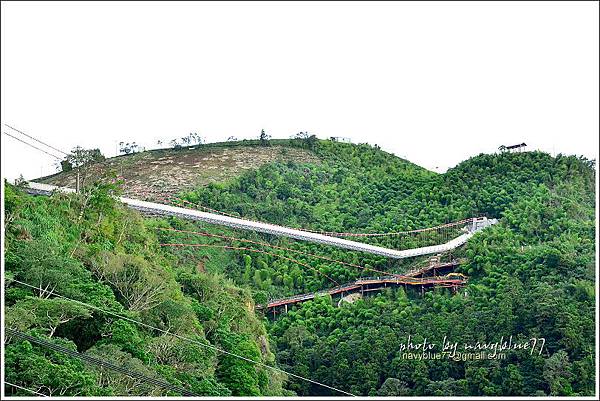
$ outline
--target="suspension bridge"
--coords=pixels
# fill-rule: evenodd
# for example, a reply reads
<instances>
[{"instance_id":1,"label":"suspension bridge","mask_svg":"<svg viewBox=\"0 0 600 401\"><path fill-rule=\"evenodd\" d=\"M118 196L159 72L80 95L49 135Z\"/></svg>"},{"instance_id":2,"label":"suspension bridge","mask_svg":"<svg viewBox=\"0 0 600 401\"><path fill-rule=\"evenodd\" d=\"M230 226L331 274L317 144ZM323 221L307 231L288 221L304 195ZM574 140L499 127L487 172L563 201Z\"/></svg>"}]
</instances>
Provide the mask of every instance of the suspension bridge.
<instances>
[{"instance_id":1,"label":"suspension bridge","mask_svg":"<svg viewBox=\"0 0 600 401\"><path fill-rule=\"evenodd\" d=\"M120 201L130 207L144 213L163 216L171 216L239 229L247 230L312 242L362 252L374 254L396 259L400 259L446 252L456 248L464 244L476 233L492 225L497 223L497 219L489 219L485 217L477 217L453 223L462 226L460 235L446 242L435 245L425 246L402 250L391 249L356 241L349 240L335 236L299 229L292 228L219 214L135 199L123 197L118 197ZM75 189L33 182L27 182L26 192L37 195L49 195L55 192L75 192Z\"/></svg>"}]
</instances>

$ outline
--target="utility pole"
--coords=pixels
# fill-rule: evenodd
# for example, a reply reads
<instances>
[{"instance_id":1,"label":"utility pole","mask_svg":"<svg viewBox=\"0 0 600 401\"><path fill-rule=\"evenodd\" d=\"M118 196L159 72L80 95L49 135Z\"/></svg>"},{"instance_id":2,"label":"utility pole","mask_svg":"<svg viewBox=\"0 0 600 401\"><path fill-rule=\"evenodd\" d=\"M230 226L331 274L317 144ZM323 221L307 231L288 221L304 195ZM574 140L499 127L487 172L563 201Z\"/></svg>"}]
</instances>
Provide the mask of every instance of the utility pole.
<instances>
[{"instance_id":1,"label":"utility pole","mask_svg":"<svg viewBox=\"0 0 600 401\"><path fill-rule=\"evenodd\" d=\"M79 193L80 191L80 187L79 189L80 183L80 169L78 165L76 172L76 193Z\"/></svg>"}]
</instances>

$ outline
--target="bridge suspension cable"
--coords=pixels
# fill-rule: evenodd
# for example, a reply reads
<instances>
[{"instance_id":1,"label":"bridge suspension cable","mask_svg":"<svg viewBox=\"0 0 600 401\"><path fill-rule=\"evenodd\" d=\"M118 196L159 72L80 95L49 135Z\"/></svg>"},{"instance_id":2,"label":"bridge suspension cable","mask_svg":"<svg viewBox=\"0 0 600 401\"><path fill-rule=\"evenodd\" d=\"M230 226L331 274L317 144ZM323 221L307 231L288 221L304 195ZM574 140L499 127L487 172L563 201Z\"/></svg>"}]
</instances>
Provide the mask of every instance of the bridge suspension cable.
<instances>
[{"instance_id":1,"label":"bridge suspension cable","mask_svg":"<svg viewBox=\"0 0 600 401\"><path fill-rule=\"evenodd\" d=\"M157 230L169 231L193 235L209 237L214 237L224 239L231 241L238 241L272 248L300 254L334 263L351 267L383 274L389 276L401 275L363 266L342 261L327 257L280 246L274 245L264 242L255 241L246 239L203 232L185 230L181 230L170 228L156 227Z\"/></svg>"},{"instance_id":2,"label":"bridge suspension cable","mask_svg":"<svg viewBox=\"0 0 600 401\"><path fill-rule=\"evenodd\" d=\"M319 270L309 265L299 261L295 259L289 258L285 256L265 251L244 247L239 247L217 244L195 244L173 243L161 243L160 246L169 247L207 247L220 248L232 250L240 250L245 251L265 254L279 258L284 259L302 266L306 267L320 275L326 278L334 284L339 285L339 283L335 280Z\"/></svg>"}]
</instances>

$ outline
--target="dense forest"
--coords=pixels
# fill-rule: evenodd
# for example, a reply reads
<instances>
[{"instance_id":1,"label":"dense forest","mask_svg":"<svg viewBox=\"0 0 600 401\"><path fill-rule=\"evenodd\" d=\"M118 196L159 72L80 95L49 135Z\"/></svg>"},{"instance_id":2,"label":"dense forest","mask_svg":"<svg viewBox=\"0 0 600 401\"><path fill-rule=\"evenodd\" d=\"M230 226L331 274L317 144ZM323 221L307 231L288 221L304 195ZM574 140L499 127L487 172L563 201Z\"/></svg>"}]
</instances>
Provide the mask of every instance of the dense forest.
<instances>
[{"instance_id":1,"label":"dense forest","mask_svg":"<svg viewBox=\"0 0 600 401\"><path fill-rule=\"evenodd\" d=\"M401 273L424 260L395 260L314 244L170 218L144 217L116 202L111 196L120 192L120 182L107 180L91 185L80 194L32 197L13 185L5 185L5 276L6 327L132 370L200 395L340 395L333 390L298 377L304 377L354 394L373 395L588 395L594 394L595 164L583 158L534 152L477 155L443 174L435 174L374 147L307 139L290 140L287 147L302 147L319 157L319 163L272 162L228 180L181 192L181 199L239 216L305 229L347 232L384 232L417 229L482 215L499 219L501 223L476 235L454 254L464 260L458 271L470 277L467 286L454 295L445 288L424 293L392 288L340 306L329 297L319 297L273 319L253 307L273 298L314 291L372 274L367 268ZM50 395L174 395L181 394L53 350L18 336L7 335L5 362L6 381ZM491 342L512 336L516 339L545 338L545 347L540 354L511 349L503 360L411 360L402 358L400 348L410 335L417 342L425 340L440 343L445 336L459 343ZM366 241L389 247L411 247L410 240L376 236ZM261 363L252 363L220 351L220 349ZM20 390L6 387L7 394L22 394ZM203 246L169 246L165 244L194 244ZM271 366L293 374L287 376Z\"/></svg>"},{"instance_id":2,"label":"dense forest","mask_svg":"<svg viewBox=\"0 0 600 401\"><path fill-rule=\"evenodd\" d=\"M259 367L218 351L213 347L271 365L275 356L269 351L264 324L254 313L249 290L238 287L223 275L206 273L199 265L187 263L161 251L153 228L158 222L144 218L113 200L115 185L98 185L79 195L57 194L51 197L31 197L8 184L5 188L6 222L5 262L6 270L6 327L29 334L142 374L147 378L164 381L187 389L197 395L223 396L232 395L273 395L286 393L281 387L283 377L276 372ZM7 334L8 342L5 355L6 381L49 395L140 395L181 395L154 385L144 379L138 379L91 364ZM7 394L15 393L14 388L7 388Z\"/></svg>"}]
</instances>

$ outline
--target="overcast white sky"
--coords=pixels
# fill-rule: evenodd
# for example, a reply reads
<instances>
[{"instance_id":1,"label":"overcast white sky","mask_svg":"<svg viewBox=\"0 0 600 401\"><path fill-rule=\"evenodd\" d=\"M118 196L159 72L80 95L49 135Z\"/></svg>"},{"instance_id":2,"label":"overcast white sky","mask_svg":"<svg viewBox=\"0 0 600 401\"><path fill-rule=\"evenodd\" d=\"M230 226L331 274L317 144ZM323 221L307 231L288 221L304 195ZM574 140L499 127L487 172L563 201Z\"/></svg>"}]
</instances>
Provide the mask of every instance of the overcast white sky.
<instances>
[{"instance_id":1,"label":"overcast white sky","mask_svg":"<svg viewBox=\"0 0 600 401\"><path fill-rule=\"evenodd\" d=\"M533 148L597 158L599 124L599 46L598 3L470 3L296 4L104 3L26 4L2 3L2 131L12 132L4 124L11 125L66 151L74 146L99 147L107 157L114 155L116 142L123 140L151 145L159 138L176 138L195 131L209 141L256 137L263 128L274 137L287 137L299 131L308 131L321 137L346 136L357 142L369 142L433 170L442 171L475 154L495 151L499 145L525 142ZM27 179L56 172L51 158L2 135L3 175L11 180L22 173Z\"/></svg>"}]
</instances>

